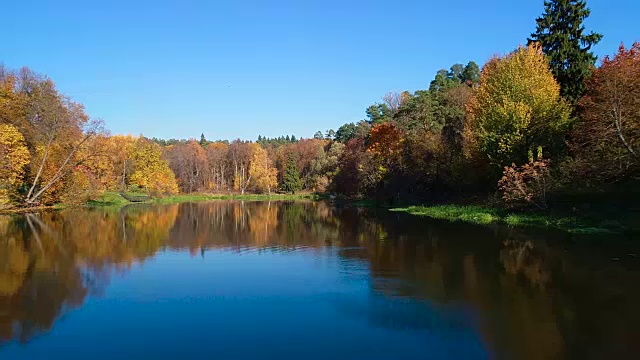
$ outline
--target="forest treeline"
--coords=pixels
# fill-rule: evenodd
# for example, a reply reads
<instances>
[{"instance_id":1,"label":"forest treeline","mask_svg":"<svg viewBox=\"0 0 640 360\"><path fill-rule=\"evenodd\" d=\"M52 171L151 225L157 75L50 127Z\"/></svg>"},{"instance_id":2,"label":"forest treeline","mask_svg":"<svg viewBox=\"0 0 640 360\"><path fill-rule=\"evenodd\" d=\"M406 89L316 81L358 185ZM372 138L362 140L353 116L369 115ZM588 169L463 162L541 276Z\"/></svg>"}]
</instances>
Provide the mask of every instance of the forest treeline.
<instances>
[{"instance_id":1,"label":"forest treeline","mask_svg":"<svg viewBox=\"0 0 640 360\"><path fill-rule=\"evenodd\" d=\"M530 38L512 52L489 59L481 68L473 61L438 71L426 90L386 94L381 101L366 108L366 118L300 140L294 136L271 138L259 136L257 141L209 141L202 135L199 140L166 140L108 134L100 121L91 120L81 105L57 91L53 81L26 68L14 71L0 66L0 207L83 202L107 190L142 191L155 194L174 194L180 192L254 192L258 193L310 191L335 193L351 198L373 198L386 201L426 201L491 197L495 193L507 206L543 209L566 194L636 193L640 171L640 43L627 48L622 44L617 53L597 61L591 49L603 36L584 29L583 22L591 14L584 0L548 0Z\"/></svg>"}]
</instances>

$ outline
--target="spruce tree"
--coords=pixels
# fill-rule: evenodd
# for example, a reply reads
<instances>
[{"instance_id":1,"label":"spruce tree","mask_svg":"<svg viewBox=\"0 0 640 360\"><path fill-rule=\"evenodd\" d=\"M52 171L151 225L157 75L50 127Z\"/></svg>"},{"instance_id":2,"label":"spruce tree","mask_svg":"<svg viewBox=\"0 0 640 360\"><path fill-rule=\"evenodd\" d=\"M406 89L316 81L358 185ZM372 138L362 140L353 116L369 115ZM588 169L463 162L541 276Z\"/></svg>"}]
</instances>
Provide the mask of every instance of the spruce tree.
<instances>
[{"instance_id":1,"label":"spruce tree","mask_svg":"<svg viewBox=\"0 0 640 360\"><path fill-rule=\"evenodd\" d=\"M287 162L283 182L283 190L287 192L294 194L302 188L302 183L296 164L295 160L293 156L289 156Z\"/></svg>"},{"instance_id":2,"label":"spruce tree","mask_svg":"<svg viewBox=\"0 0 640 360\"><path fill-rule=\"evenodd\" d=\"M549 59L551 69L561 88L561 95L574 105L585 91L584 81L589 77L591 68L595 63L597 58L590 49L601 40L602 35L594 32L586 33L582 22L590 15L590 10L586 5L586 0L545 0L544 5L545 11L543 15L536 20L537 25L536 32L532 34L529 43L538 42Z\"/></svg>"}]
</instances>

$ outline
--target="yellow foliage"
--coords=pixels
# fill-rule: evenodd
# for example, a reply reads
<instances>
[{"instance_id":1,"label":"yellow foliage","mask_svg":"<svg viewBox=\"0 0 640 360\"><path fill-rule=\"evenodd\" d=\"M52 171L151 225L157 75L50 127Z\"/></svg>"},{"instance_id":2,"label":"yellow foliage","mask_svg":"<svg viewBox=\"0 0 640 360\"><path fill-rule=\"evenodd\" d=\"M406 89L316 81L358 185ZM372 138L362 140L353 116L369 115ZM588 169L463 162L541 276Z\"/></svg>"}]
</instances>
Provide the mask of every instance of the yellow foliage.
<instances>
[{"instance_id":1,"label":"yellow foliage","mask_svg":"<svg viewBox=\"0 0 640 360\"><path fill-rule=\"evenodd\" d=\"M470 131L465 132L476 136L479 147L488 154L491 161L498 165L505 165L514 162L520 162L527 158L527 152L540 146L553 146L553 136L557 134L568 124L570 109L560 95L560 88L551 72L547 61L538 45L533 44L527 47L521 47L504 57L492 59L484 66L479 84L475 89L468 105Z\"/></svg>"},{"instance_id":2,"label":"yellow foliage","mask_svg":"<svg viewBox=\"0 0 640 360\"><path fill-rule=\"evenodd\" d=\"M26 145L25 139L18 129L11 125L5 124L0 124L0 207L2 202L7 203L17 190L23 183L25 172L25 167L30 163L31 157Z\"/></svg>"},{"instance_id":3,"label":"yellow foliage","mask_svg":"<svg viewBox=\"0 0 640 360\"><path fill-rule=\"evenodd\" d=\"M271 190L277 186L277 169L273 165L266 151L260 146L256 144L256 146L252 146L252 156L249 168L249 175L254 188L260 192L271 192Z\"/></svg>"},{"instance_id":4,"label":"yellow foliage","mask_svg":"<svg viewBox=\"0 0 640 360\"><path fill-rule=\"evenodd\" d=\"M160 145L143 138L138 138L133 147L130 156L134 163L135 169L129 180L131 185L136 185L149 191L164 194L174 194L179 192L175 176L169 167L166 161L162 160L162 150Z\"/></svg>"}]
</instances>

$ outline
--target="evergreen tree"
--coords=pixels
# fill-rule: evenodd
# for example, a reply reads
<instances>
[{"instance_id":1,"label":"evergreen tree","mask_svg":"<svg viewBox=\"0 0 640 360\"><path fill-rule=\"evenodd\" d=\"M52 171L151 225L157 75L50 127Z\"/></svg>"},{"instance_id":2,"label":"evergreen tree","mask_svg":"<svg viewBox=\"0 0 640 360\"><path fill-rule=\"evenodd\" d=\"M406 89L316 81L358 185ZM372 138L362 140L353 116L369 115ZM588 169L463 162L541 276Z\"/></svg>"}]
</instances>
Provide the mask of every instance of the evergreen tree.
<instances>
[{"instance_id":1,"label":"evergreen tree","mask_svg":"<svg viewBox=\"0 0 640 360\"><path fill-rule=\"evenodd\" d=\"M294 194L302 189L302 182L296 164L294 157L291 154L288 158L285 170L285 173L283 181L283 190Z\"/></svg>"},{"instance_id":2,"label":"evergreen tree","mask_svg":"<svg viewBox=\"0 0 640 360\"><path fill-rule=\"evenodd\" d=\"M202 133L200 138L200 142L199 142L201 146L204 146L207 142L207 141L204 134Z\"/></svg>"},{"instance_id":3,"label":"evergreen tree","mask_svg":"<svg viewBox=\"0 0 640 360\"><path fill-rule=\"evenodd\" d=\"M597 58L590 49L602 39L602 35L592 32L585 34L583 22L590 14L590 10L586 5L586 0L544 0L545 13L536 20L537 26L536 32L532 34L529 43L538 42L549 59L551 70L561 87L561 95L573 104L581 97L585 90L584 80L589 77L591 68L595 63Z\"/></svg>"},{"instance_id":4,"label":"evergreen tree","mask_svg":"<svg viewBox=\"0 0 640 360\"><path fill-rule=\"evenodd\" d=\"M460 78L461 82L470 85L474 85L478 83L480 78L480 67L474 61L470 61L465 67L462 73Z\"/></svg>"},{"instance_id":5,"label":"evergreen tree","mask_svg":"<svg viewBox=\"0 0 640 360\"><path fill-rule=\"evenodd\" d=\"M326 131L325 135L325 139L328 140L333 140L333 139L335 136L335 131L332 129L330 129Z\"/></svg>"},{"instance_id":6,"label":"evergreen tree","mask_svg":"<svg viewBox=\"0 0 640 360\"><path fill-rule=\"evenodd\" d=\"M292 134L291 138L291 142L297 142L297 139L294 134L293 136Z\"/></svg>"},{"instance_id":7,"label":"evergreen tree","mask_svg":"<svg viewBox=\"0 0 640 360\"><path fill-rule=\"evenodd\" d=\"M339 142L345 143L355 137L356 129L356 125L353 123L348 123L341 126L340 127L335 134L335 140Z\"/></svg>"}]
</instances>

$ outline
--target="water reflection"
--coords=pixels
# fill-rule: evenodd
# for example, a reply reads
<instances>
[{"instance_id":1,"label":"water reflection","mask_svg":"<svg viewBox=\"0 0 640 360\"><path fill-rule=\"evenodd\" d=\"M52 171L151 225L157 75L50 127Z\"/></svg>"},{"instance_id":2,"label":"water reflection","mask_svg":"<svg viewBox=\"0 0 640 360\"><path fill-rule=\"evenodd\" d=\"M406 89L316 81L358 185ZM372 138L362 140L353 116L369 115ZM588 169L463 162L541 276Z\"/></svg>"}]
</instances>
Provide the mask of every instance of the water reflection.
<instances>
[{"instance_id":1,"label":"water reflection","mask_svg":"<svg viewBox=\"0 0 640 360\"><path fill-rule=\"evenodd\" d=\"M17 217L0 217L0 341L28 343L38 335L51 331L60 317L82 306L90 297L101 297L115 273L127 273L131 267L166 251L188 251L195 259L223 249L238 253L290 252L297 254L323 254L323 258L338 262L335 283L365 281L369 287L369 296L326 290L332 305L344 319L365 319L370 326L401 332L429 333L434 343L446 341L466 343L466 352L448 352L459 357L474 355L492 358L540 359L573 357L580 358L628 358L640 351L639 273L635 244L619 240L603 243L599 240L559 238L555 235L526 233L507 229L492 229L454 224L434 223L406 216L365 209L338 209L322 202L213 202L159 206L135 206L117 210L70 210ZM476 346L470 339L480 339Z\"/></svg>"}]
</instances>

